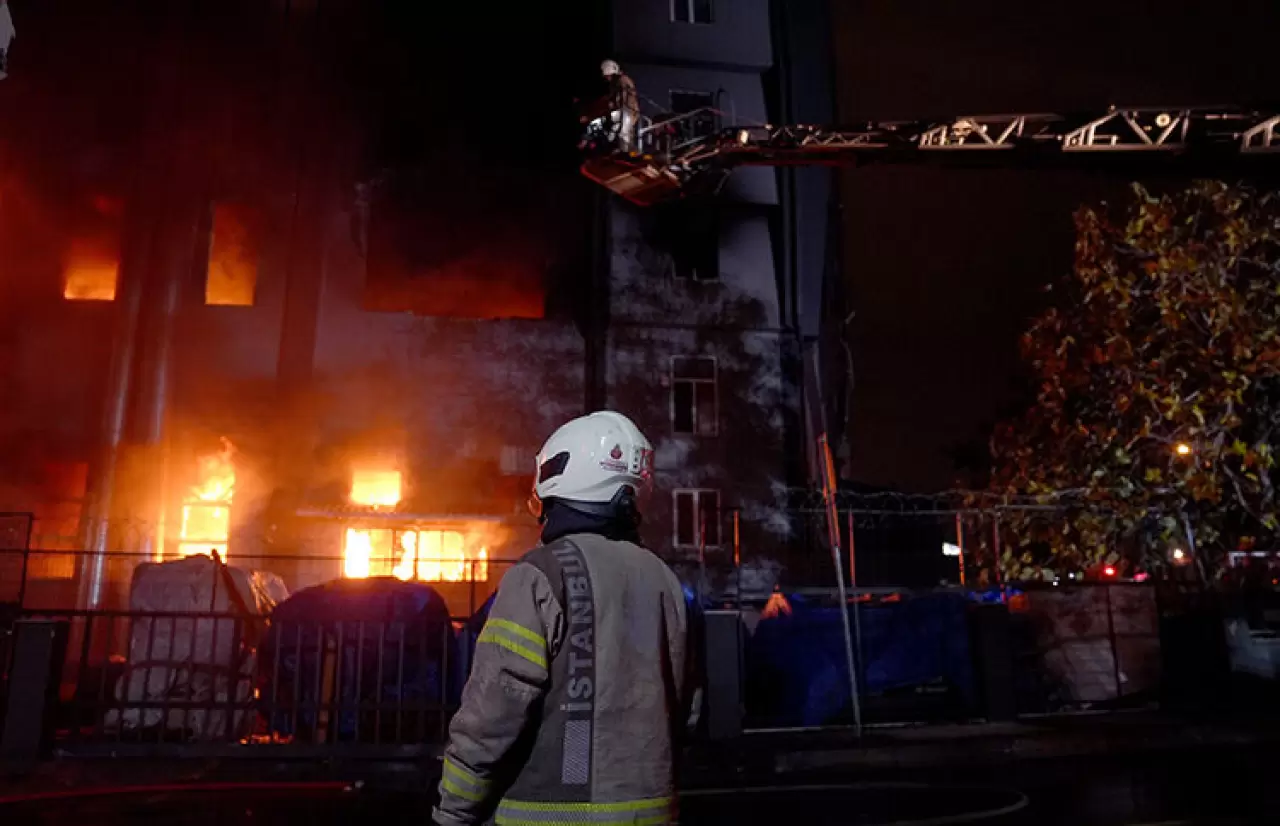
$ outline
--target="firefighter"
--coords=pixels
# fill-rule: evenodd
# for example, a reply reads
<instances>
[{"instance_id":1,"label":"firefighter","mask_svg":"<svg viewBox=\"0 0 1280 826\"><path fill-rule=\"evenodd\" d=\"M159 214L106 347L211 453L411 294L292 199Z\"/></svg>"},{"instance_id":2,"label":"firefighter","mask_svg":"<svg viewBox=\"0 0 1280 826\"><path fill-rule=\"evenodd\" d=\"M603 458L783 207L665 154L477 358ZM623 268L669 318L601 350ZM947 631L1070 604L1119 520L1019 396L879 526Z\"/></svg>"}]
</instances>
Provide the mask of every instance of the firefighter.
<instances>
[{"instance_id":1,"label":"firefighter","mask_svg":"<svg viewBox=\"0 0 1280 826\"><path fill-rule=\"evenodd\" d=\"M618 63L612 60L604 60L601 65L601 73L609 84L608 97L611 121L616 134L617 147L621 152L631 153L637 148L637 128L639 121L639 108L637 91L634 83L621 69Z\"/></svg>"},{"instance_id":2,"label":"firefighter","mask_svg":"<svg viewBox=\"0 0 1280 826\"><path fill-rule=\"evenodd\" d=\"M445 826L472 826L494 818L499 826L524 826L529 823L666 824L675 822L674 756L690 716L695 688L688 640L689 611L679 579L659 558L639 545L640 501L651 482L653 454L650 443L626 416L605 411L574 419L555 431L537 456L530 508L542 525L542 542L504 575L478 642L459 711L452 720L434 821Z\"/></svg>"}]
</instances>

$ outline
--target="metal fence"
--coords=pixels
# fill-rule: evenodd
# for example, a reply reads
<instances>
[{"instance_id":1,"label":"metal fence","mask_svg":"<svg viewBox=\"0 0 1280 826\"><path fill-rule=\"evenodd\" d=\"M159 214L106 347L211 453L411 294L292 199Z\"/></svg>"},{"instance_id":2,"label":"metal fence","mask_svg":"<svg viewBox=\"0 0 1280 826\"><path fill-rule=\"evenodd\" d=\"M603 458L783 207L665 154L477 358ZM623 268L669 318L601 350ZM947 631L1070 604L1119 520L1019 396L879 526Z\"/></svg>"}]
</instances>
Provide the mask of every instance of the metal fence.
<instances>
[{"instance_id":1,"label":"metal fence","mask_svg":"<svg viewBox=\"0 0 1280 826\"><path fill-rule=\"evenodd\" d=\"M1162 678L1159 593L1153 585L1137 583L1091 583L1056 587L1044 585L1022 591L1011 598L1011 643L1017 710L1023 714L1051 713L1069 710L1120 708L1151 704L1159 701Z\"/></svg>"},{"instance_id":2,"label":"metal fence","mask_svg":"<svg viewBox=\"0 0 1280 826\"><path fill-rule=\"evenodd\" d=\"M227 746L286 745L314 750L371 747L400 752L424 751L442 743L458 698L459 677L466 674L468 644L460 644L452 625L426 621L274 622L228 614L159 612L73 611L39 616L64 621L68 643L55 722L59 746L71 750L93 749L148 751L147 746L184 745L186 751L222 752Z\"/></svg>"},{"instance_id":3,"label":"metal fence","mask_svg":"<svg viewBox=\"0 0 1280 826\"><path fill-rule=\"evenodd\" d=\"M1160 704L1163 692L1163 650L1157 588L1147 583L1091 583L1066 586L1009 587L1005 603L956 588L928 589L861 588L852 594L848 606L861 721L865 724L933 723L986 718L1145 708ZM743 686L747 729L852 724L854 720L839 601L830 589L799 589L780 592L763 612L750 612L744 641Z\"/></svg>"},{"instance_id":4,"label":"metal fence","mask_svg":"<svg viewBox=\"0 0 1280 826\"><path fill-rule=\"evenodd\" d=\"M29 513L18 513L0 512L0 604L22 604L28 572L27 568L28 558L27 551L31 537L34 521L33 515Z\"/></svg>"},{"instance_id":5,"label":"metal fence","mask_svg":"<svg viewBox=\"0 0 1280 826\"><path fill-rule=\"evenodd\" d=\"M261 615L230 596L216 573L200 593L179 595L179 610L160 610L130 597L130 583L150 558L141 554L107 553L110 588L106 607L95 610L69 609L77 603L75 572L84 567L91 553L35 550L0 550L0 570L15 574L0 580L9 609L0 620L0 715L11 670L16 623L25 620L55 621L67 643L58 675L55 726L58 747L79 752L217 754L278 747L290 754L348 751L361 754L413 755L437 750L445 740L447 723L458 702L478 628L474 619L511 562L487 559L452 581L426 582L446 604L407 611L365 607L336 600L325 607L323 620L296 621ZM299 571L310 585L317 569L340 571L340 563L328 557L278 555L259 559L237 558L238 565L280 576L296 594Z\"/></svg>"},{"instance_id":6,"label":"metal fence","mask_svg":"<svg viewBox=\"0 0 1280 826\"><path fill-rule=\"evenodd\" d=\"M256 753L277 747L290 753L420 754L439 748L460 695L477 629L472 619L500 581L505 562L488 560L484 580L474 570L460 581L428 582L446 601L448 618L406 620L372 616L292 622L218 608L216 600L188 611L142 610L128 601L130 578L149 555L108 553L112 599L103 610L76 610L75 575L89 556L82 551L0 550L0 603L9 601L11 617L0 623L0 677L7 679L10 635L4 632L15 615L63 622L68 643L59 682L56 728L60 745L78 751L216 753ZM1159 609L1151 585L1068 582L1018 587L995 575L985 515L966 512L958 525L955 511L938 508L893 509L862 504L839 511L844 535L853 537L854 558L840 560L851 580L856 669L865 722L919 722L979 716L984 679L974 616L984 599L1006 605L1005 672L1019 714L1039 714L1142 703L1153 699L1160 682ZM743 688L751 725L826 725L851 719L839 621L816 620L809 629L788 618L761 619L761 601L745 606ZM781 591L806 601L838 617L832 560L817 538L809 553L788 558ZM235 565L276 574L293 590L340 576L341 562L331 556L237 556ZM808 650L818 665L803 686L777 662L761 667L762 628L777 636L783 650ZM814 691L834 696L815 718L796 716L799 707ZM899 671L905 648L933 659L904 677ZM797 510L795 523L821 528L821 515ZM943 544L961 541L967 554L959 559L943 555ZM733 572L736 585L743 585L745 565ZM946 610L925 609L934 600Z\"/></svg>"},{"instance_id":7,"label":"metal fence","mask_svg":"<svg viewBox=\"0 0 1280 826\"><path fill-rule=\"evenodd\" d=\"M1158 703L1164 690L1161 616L1177 609L1163 599L1170 583L1157 577L1128 580L1122 571L1037 570L1051 578L1029 582L1013 580L1001 557L1013 550L1019 564L1025 551L1010 526L1020 506L997 502L973 504L967 497L843 493L837 511L842 553L838 563L851 589L848 610L863 723L928 722L986 715L993 694L1002 694L1009 713L1032 715L1147 706ZM812 493L802 492L789 513L800 551L788 559L772 604L750 618L745 695L751 725L766 727L854 722L844 641L825 509ZM1033 505L1035 523L1045 530L1059 529L1074 516L1070 509ZM983 605L1001 607L998 627L992 627ZM807 680L797 680L796 670L806 670Z\"/></svg>"}]
</instances>

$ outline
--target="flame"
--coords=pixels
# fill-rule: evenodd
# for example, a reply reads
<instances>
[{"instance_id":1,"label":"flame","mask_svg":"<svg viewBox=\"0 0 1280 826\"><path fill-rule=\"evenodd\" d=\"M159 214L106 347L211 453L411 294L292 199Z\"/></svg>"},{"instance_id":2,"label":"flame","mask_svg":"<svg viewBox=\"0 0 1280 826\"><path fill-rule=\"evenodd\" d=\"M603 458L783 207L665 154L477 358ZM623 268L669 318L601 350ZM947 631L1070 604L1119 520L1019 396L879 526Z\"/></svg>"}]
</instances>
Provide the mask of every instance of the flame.
<instances>
[{"instance_id":1,"label":"flame","mask_svg":"<svg viewBox=\"0 0 1280 826\"><path fill-rule=\"evenodd\" d=\"M394 508L401 500L401 474L397 471L369 470L355 470L353 474L350 499L353 503L366 506Z\"/></svg>"},{"instance_id":2,"label":"flame","mask_svg":"<svg viewBox=\"0 0 1280 826\"><path fill-rule=\"evenodd\" d=\"M419 533L410 531L400 534L400 543L402 552L400 561L393 570L392 574L403 581L408 581L414 577L417 542Z\"/></svg>"},{"instance_id":3,"label":"flame","mask_svg":"<svg viewBox=\"0 0 1280 826\"><path fill-rule=\"evenodd\" d=\"M198 458L197 483L191 487L183 504L178 553L182 557L215 551L226 561L231 509L235 486L234 447L230 441L223 437L221 450Z\"/></svg>"},{"instance_id":4,"label":"flame","mask_svg":"<svg viewBox=\"0 0 1280 826\"><path fill-rule=\"evenodd\" d=\"M370 574L372 551L371 531L348 528L346 532L343 573L347 578L367 578Z\"/></svg>"},{"instance_id":5,"label":"flame","mask_svg":"<svg viewBox=\"0 0 1280 826\"><path fill-rule=\"evenodd\" d=\"M221 450L213 454L207 454L198 458L198 481L191 491L191 495L195 500L207 502L221 502L230 503L233 498L235 481L234 456L234 445L224 437L220 440L222 445Z\"/></svg>"},{"instance_id":6,"label":"flame","mask_svg":"<svg viewBox=\"0 0 1280 826\"><path fill-rule=\"evenodd\" d=\"M345 534L342 574L349 578L366 578L372 576L393 576L403 581L449 582L488 581L488 547L484 544L485 532L475 530L421 529L404 530L347 528Z\"/></svg>"}]
</instances>

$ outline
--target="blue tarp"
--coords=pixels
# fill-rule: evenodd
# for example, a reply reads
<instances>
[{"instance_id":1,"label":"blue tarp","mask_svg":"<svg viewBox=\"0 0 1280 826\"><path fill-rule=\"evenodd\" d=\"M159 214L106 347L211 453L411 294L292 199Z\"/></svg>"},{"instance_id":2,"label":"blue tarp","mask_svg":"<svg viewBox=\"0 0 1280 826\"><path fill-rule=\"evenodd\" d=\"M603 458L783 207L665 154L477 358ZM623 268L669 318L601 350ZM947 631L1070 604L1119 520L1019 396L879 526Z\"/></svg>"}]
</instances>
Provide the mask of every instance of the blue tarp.
<instances>
[{"instance_id":1,"label":"blue tarp","mask_svg":"<svg viewBox=\"0 0 1280 826\"><path fill-rule=\"evenodd\" d=\"M436 705L457 703L462 683L459 650L445 601L430 586L389 578L337 580L296 593L275 608L259 661L259 692L272 732L284 735L313 730L316 723L315 703L319 687L329 678L335 687L326 701L337 705L337 717L329 722L341 738L355 736L358 721L362 738L377 719L385 725L400 725L404 731L423 726L437 726L441 717ZM356 703L370 704L381 702L381 714L366 710L357 719ZM323 663L321 652L328 650L334 654L327 669ZM402 703L409 711L395 721Z\"/></svg>"},{"instance_id":2,"label":"blue tarp","mask_svg":"<svg viewBox=\"0 0 1280 826\"><path fill-rule=\"evenodd\" d=\"M838 606L815 605L798 596L788 597L792 613L762 620L747 644L745 655L748 714L761 724L784 726L809 726L827 724L849 714L850 696L842 622ZM865 696L942 681L971 702L973 686L965 597L959 594L934 594L910 598L894 603L860 606L863 661L858 668L862 682L859 692Z\"/></svg>"}]
</instances>

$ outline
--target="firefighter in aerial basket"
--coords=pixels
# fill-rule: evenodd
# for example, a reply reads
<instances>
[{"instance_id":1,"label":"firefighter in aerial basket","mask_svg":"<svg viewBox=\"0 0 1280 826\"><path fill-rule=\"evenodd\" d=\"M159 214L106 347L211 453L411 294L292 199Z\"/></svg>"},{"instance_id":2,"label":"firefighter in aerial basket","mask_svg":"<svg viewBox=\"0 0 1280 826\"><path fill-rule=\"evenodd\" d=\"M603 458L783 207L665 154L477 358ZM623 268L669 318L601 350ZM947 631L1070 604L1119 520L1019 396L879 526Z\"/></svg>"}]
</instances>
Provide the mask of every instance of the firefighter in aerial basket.
<instances>
[{"instance_id":1,"label":"firefighter in aerial basket","mask_svg":"<svg viewBox=\"0 0 1280 826\"><path fill-rule=\"evenodd\" d=\"M608 101L612 131L616 137L616 144L619 151L629 153L636 150L638 141L639 109L638 94L634 82L623 72L618 63L612 60L604 60L601 65L601 73L609 85Z\"/></svg>"},{"instance_id":2,"label":"firefighter in aerial basket","mask_svg":"<svg viewBox=\"0 0 1280 826\"><path fill-rule=\"evenodd\" d=\"M445 826L470 826L494 819L499 826L526 826L531 823L664 824L676 822L674 759L693 711L694 677L689 635L690 616L679 579L657 556L639 545L640 502L651 484L653 453L650 443L629 419L615 412L598 412L567 422L549 438L536 458L535 483L529 506L542 525L542 542L504 575L478 643L459 711L452 720L434 821Z\"/></svg>"}]
</instances>

